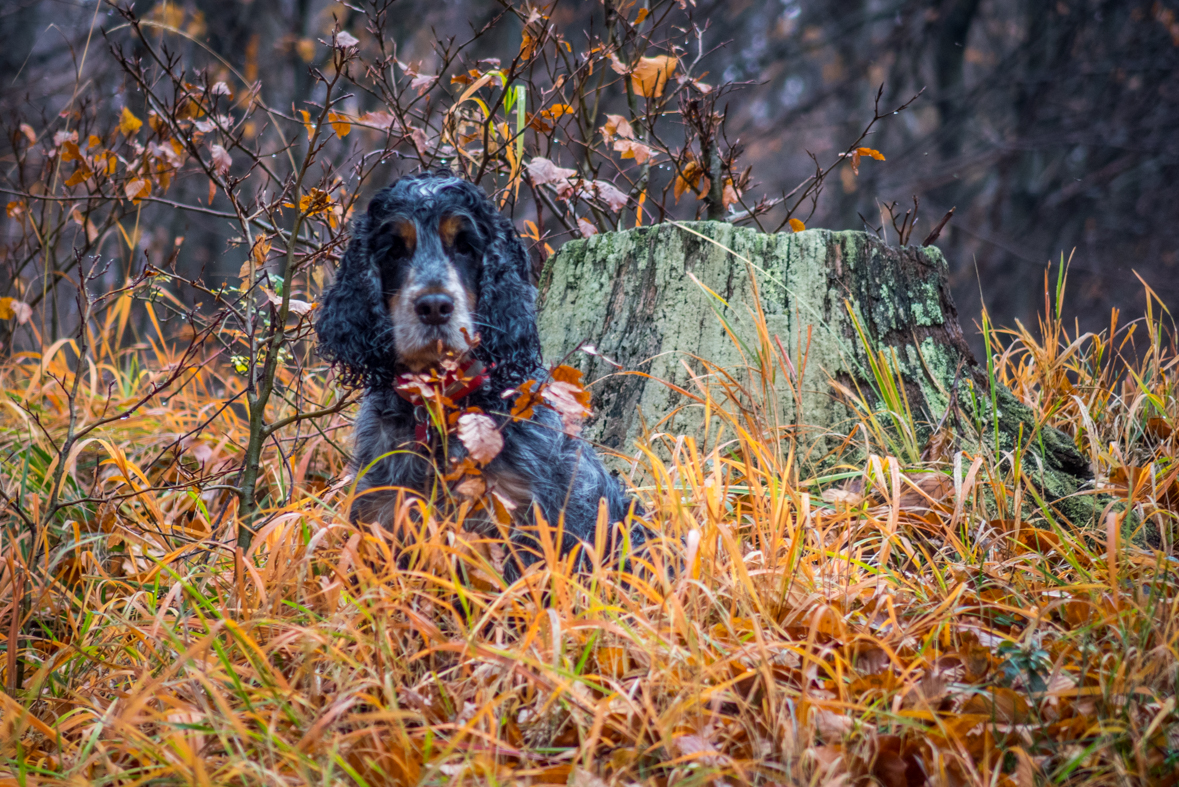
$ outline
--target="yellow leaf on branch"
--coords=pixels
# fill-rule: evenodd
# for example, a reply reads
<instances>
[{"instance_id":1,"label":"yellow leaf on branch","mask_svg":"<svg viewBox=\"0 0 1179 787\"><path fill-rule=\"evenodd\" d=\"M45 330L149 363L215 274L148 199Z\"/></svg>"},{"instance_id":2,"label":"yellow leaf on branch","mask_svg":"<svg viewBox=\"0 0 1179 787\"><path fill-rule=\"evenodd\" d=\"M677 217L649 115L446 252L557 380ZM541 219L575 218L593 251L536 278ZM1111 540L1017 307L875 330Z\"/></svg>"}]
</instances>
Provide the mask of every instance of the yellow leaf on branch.
<instances>
[{"instance_id":1,"label":"yellow leaf on branch","mask_svg":"<svg viewBox=\"0 0 1179 787\"><path fill-rule=\"evenodd\" d=\"M329 121L337 135L341 139L347 137L351 129L351 121L344 115L333 112L329 112Z\"/></svg>"},{"instance_id":2,"label":"yellow leaf on branch","mask_svg":"<svg viewBox=\"0 0 1179 787\"><path fill-rule=\"evenodd\" d=\"M65 186L72 187L80 184L93 175L92 171L85 162L81 162L77 169L65 182Z\"/></svg>"},{"instance_id":3,"label":"yellow leaf on branch","mask_svg":"<svg viewBox=\"0 0 1179 787\"><path fill-rule=\"evenodd\" d=\"M133 204L138 204L145 198L150 195L151 189L151 184L149 180L141 178L137 178L127 183L124 189L125 194L127 198L131 199Z\"/></svg>"},{"instance_id":4,"label":"yellow leaf on branch","mask_svg":"<svg viewBox=\"0 0 1179 787\"><path fill-rule=\"evenodd\" d=\"M662 96L667 81L676 68L679 60L673 56L663 55L661 56L640 58L631 71L632 85L635 92L645 97L658 97Z\"/></svg>"},{"instance_id":5,"label":"yellow leaf on branch","mask_svg":"<svg viewBox=\"0 0 1179 787\"><path fill-rule=\"evenodd\" d=\"M332 209L334 203L330 195L326 192L317 188L312 188L309 192L305 194L300 198L298 207L300 212L308 217L314 216ZM295 207L291 202L283 203L285 207Z\"/></svg>"},{"instance_id":6,"label":"yellow leaf on branch","mask_svg":"<svg viewBox=\"0 0 1179 787\"><path fill-rule=\"evenodd\" d=\"M121 114L119 125L119 129L125 136L129 137L135 135L142 126L142 121L138 118L128 109L124 107Z\"/></svg>"}]
</instances>

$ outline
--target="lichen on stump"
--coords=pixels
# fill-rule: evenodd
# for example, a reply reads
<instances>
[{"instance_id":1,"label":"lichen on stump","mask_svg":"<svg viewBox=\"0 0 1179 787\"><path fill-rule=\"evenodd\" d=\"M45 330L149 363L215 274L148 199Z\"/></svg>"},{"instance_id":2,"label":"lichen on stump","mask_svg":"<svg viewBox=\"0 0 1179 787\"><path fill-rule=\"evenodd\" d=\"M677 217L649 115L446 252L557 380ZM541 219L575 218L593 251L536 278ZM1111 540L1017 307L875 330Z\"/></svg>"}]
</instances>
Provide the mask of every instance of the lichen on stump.
<instances>
[{"instance_id":1,"label":"lichen on stump","mask_svg":"<svg viewBox=\"0 0 1179 787\"><path fill-rule=\"evenodd\" d=\"M808 456L821 456L833 440L851 430L856 418L831 383L872 396L873 384L868 348L885 351L903 380L913 418L926 437L933 424L950 421L966 450L995 450L996 419L999 451L1012 452L1018 442L1027 448L1026 472L1068 520L1081 525L1094 517L1094 500L1077 494L1090 476L1088 465L1067 434L1037 424L1033 411L999 384L992 394L987 376L967 347L947 285L945 261L937 247L892 247L865 232L809 230L798 233L766 234L720 222L692 222L605 233L567 243L547 261L541 276L540 326L546 357L579 365L594 388L595 416L587 425L586 437L625 453L644 432L672 435L699 433L704 408L676 388L698 394L705 385L716 396L724 387L701 359L722 369L762 403L762 417L795 438ZM758 305L765 319L766 337L789 356L790 364L759 363ZM583 342L592 345L597 354L573 352Z\"/></svg>"}]
</instances>

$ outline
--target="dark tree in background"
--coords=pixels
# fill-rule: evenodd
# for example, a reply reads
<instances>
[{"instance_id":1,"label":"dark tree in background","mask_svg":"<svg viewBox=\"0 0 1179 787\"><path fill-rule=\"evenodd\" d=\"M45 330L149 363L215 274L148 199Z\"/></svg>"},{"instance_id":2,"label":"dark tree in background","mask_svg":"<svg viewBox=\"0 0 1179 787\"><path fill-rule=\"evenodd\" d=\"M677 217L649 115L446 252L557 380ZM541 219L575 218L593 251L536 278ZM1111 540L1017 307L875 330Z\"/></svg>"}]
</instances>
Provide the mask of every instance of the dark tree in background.
<instances>
[{"instance_id":1,"label":"dark tree in background","mask_svg":"<svg viewBox=\"0 0 1179 787\"><path fill-rule=\"evenodd\" d=\"M1043 269L1048 260L1074 252L1069 306L1088 330L1107 325L1110 305L1138 308L1143 297L1136 270L1170 303L1179 293L1173 279L1179 257L1179 188L1179 137L1173 132L1179 122L1179 22L1175 3L1111 0L944 0L940 2L845 0L788 2L724 4L730 12L711 14L716 34L735 43L717 56L728 77L760 81L730 120L730 130L747 144L746 158L767 188L790 182L807 164L800 151L838 148L880 84L892 101L926 88L912 111L888 124L868 143L888 154L888 164L828 187L845 193L821 202L814 225L841 228L882 225L878 202L898 202L902 210L918 196L925 229L956 205L955 219L939 241L951 264L954 292L965 319L979 315L979 286L997 323L1030 322L1041 299Z\"/></svg>"},{"instance_id":2,"label":"dark tree in background","mask_svg":"<svg viewBox=\"0 0 1179 787\"><path fill-rule=\"evenodd\" d=\"M832 173L808 225L836 229L871 227L896 242L885 204L896 203L901 214L919 198L918 240L953 206L958 210L939 241L950 263L953 290L967 325L979 315L979 288L997 324L1034 320L1045 264L1074 252L1069 305L1087 330L1107 325L1110 305L1138 309L1143 294L1135 270L1168 302L1177 295L1173 277L1179 258L1179 135L1179 16L1174 2L1107 0L857 0L695 1L679 11L703 27L707 81L746 83L717 102L716 110L727 110L723 137L741 148L740 166L752 166L747 196L779 196L815 170L808 153L828 158L847 147L871 117L876 90L883 85L882 106L895 107L925 89L910 110L879 124L865 144L886 154L887 162L864 167L858 178L843 164ZM74 101L102 101L134 89L109 57L101 30L118 22L105 3L11 0L0 9L0 114L45 121ZM337 21L343 29L362 22L347 5L322 0L192 0L170 4L136 3L137 13L181 21L193 40L220 54L248 79L260 78L268 105L297 108L318 89L308 74L331 50L313 46ZM489 0L396 3L388 19L401 61L427 60L438 39L464 36L498 18L505 6ZM173 236L186 235L182 264L214 271L226 246L225 229L213 218L176 213L141 240L146 251L165 252ZM601 32L609 14L620 7L633 16L636 3L567 3L556 6L551 19L565 28ZM509 18L475 43L475 55L504 56L519 48L520 19ZM81 96L74 92L81 59L91 87ZM355 111L379 110L372 96L357 95ZM697 206L690 199L673 206L674 214L690 218Z\"/></svg>"}]
</instances>

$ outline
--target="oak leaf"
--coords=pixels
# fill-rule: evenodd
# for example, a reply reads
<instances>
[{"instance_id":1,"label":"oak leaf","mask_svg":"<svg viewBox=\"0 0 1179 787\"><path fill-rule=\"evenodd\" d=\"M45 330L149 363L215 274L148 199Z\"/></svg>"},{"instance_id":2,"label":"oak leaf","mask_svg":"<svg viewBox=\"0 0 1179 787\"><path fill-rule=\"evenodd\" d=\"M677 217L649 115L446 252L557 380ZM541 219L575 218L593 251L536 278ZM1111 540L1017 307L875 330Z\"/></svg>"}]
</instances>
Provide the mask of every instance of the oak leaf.
<instances>
[{"instance_id":1,"label":"oak leaf","mask_svg":"<svg viewBox=\"0 0 1179 787\"><path fill-rule=\"evenodd\" d=\"M561 415L565 433L575 436L579 433L583 422L590 414L591 394L583 387L581 371L566 365L562 365L555 368L551 373L552 382L544 387L543 394L546 403Z\"/></svg>"},{"instance_id":2,"label":"oak leaf","mask_svg":"<svg viewBox=\"0 0 1179 787\"><path fill-rule=\"evenodd\" d=\"M438 79L437 75L421 74L414 77L411 81L411 88L418 92L419 96L424 94L433 84Z\"/></svg>"},{"instance_id":3,"label":"oak leaf","mask_svg":"<svg viewBox=\"0 0 1179 787\"><path fill-rule=\"evenodd\" d=\"M862 156L867 156L874 159L884 161L885 157L878 151L867 147L857 147L851 155L851 162L853 173L858 175L860 161Z\"/></svg>"},{"instance_id":4,"label":"oak leaf","mask_svg":"<svg viewBox=\"0 0 1179 787\"><path fill-rule=\"evenodd\" d=\"M541 116L547 119L554 120L558 119L568 114L573 114L574 110L572 106L568 104L561 103L552 105L541 112Z\"/></svg>"},{"instance_id":5,"label":"oak leaf","mask_svg":"<svg viewBox=\"0 0 1179 787\"><path fill-rule=\"evenodd\" d=\"M149 180L142 178L138 178L132 180L125 185L124 192L127 198L131 199L133 204L137 204L151 194L151 184Z\"/></svg>"},{"instance_id":6,"label":"oak leaf","mask_svg":"<svg viewBox=\"0 0 1179 787\"><path fill-rule=\"evenodd\" d=\"M315 305L306 301L292 298L288 300L288 312L300 317L305 316L313 310ZM281 308L282 300L282 296L267 287L263 286L261 290L267 299L269 303L277 309Z\"/></svg>"},{"instance_id":7,"label":"oak leaf","mask_svg":"<svg viewBox=\"0 0 1179 787\"><path fill-rule=\"evenodd\" d=\"M526 25L522 34L522 39L519 54L520 59L525 60L531 59L535 53L537 48L538 38L533 35L533 31Z\"/></svg>"},{"instance_id":8,"label":"oak leaf","mask_svg":"<svg viewBox=\"0 0 1179 787\"><path fill-rule=\"evenodd\" d=\"M542 185L566 181L577 174L576 170L560 167L550 160L538 157L531 160L527 166L528 174L534 185Z\"/></svg>"},{"instance_id":9,"label":"oak leaf","mask_svg":"<svg viewBox=\"0 0 1179 787\"><path fill-rule=\"evenodd\" d=\"M621 152L623 159L631 158L635 159L636 163L642 165L655 154L650 146L634 140L624 139L620 139L614 142L614 150Z\"/></svg>"},{"instance_id":10,"label":"oak leaf","mask_svg":"<svg viewBox=\"0 0 1179 787\"><path fill-rule=\"evenodd\" d=\"M120 131L127 137L134 136L142 126L142 121L133 114L128 108L124 107L120 116L119 127Z\"/></svg>"},{"instance_id":11,"label":"oak leaf","mask_svg":"<svg viewBox=\"0 0 1179 787\"><path fill-rule=\"evenodd\" d=\"M68 139L61 142L61 162L67 162L84 159L76 142Z\"/></svg>"},{"instance_id":12,"label":"oak leaf","mask_svg":"<svg viewBox=\"0 0 1179 787\"><path fill-rule=\"evenodd\" d=\"M351 122L346 116L335 112L330 112L328 119L337 135L340 139L347 137L351 130Z\"/></svg>"},{"instance_id":13,"label":"oak leaf","mask_svg":"<svg viewBox=\"0 0 1179 787\"><path fill-rule=\"evenodd\" d=\"M697 191L704 173L702 167L696 160L692 159L687 162L681 169L676 178L674 186L674 196L677 203L682 194L689 190Z\"/></svg>"},{"instance_id":14,"label":"oak leaf","mask_svg":"<svg viewBox=\"0 0 1179 787\"><path fill-rule=\"evenodd\" d=\"M332 198L327 192L317 188L312 188L300 198L298 208L305 216L310 217L323 213L332 209L334 205ZM284 207L295 207L291 202L284 202Z\"/></svg>"},{"instance_id":15,"label":"oak leaf","mask_svg":"<svg viewBox=\"0 0 1179 787\"><path fill-rule=\"evenodd\" d=\"M251 255L256 267L262 267L266 261L272 248L272 242L270 237L263 235L256 240L251 251ZM244 269L249 269L247 265ZM246 278L243 273L242 278Z\"/></svg>"},{"instance_id":16,"label":"oak leaf","mask_svg":"<svg viewBox=\"0 0 1179 787\"><path fill-rule=\"evenodd\" d=\"M313 138L315 130L315 124L312 123L310 113L306 110L298 110L302 116L302 121L306 131L308 139L309 141Z\"/></svg>"},{"instance_id":17,"label":"oak leaf","mask_svg":"<svg viewBox=\"0 0 1179 787\"><path fill-rule=\"evenodd\" d=\"M592 181L589 185L593 190L594 196L608 206L611 210L616 211L620 210L625 207L628 201L627 195L621 191L611 183L604 181Z\"/></svg>"},{"instance_id":18,"label":"oak leaf","mask_svg":"<svg viewBox=\"0 0 1179 787\"><path fill-rule=\"evenodd\" d=\"M542 402L540 394L535 388L536 380L528 380L516 389L511 389L504 394L505 399L515 394L515 398L510 411L512 417L524 420L529 419L533 416L535 406Z\"/></svg>"},{"instance_id":19,"label":"oak leaf","mask_svg":"<svg viewBox=\"0 0 1179 787\"><path fill-rule=\"evenodd\" d=\"M80 184L93 175L92 171L85 162L81 162L77 169L65 182L65 186L72 187Z\"/></svg>"},{"instance_id":20,"label":"oak leaf","mask_svg":"<svg viewBox=\"0 0 1179 787\"><path fill-rule=\"evenodd\" d=\"M641 57L631 70L632 85L635 92L649 98L662 96L667 81L676 68L678 61L677 57L666 55L654 57Z\"/></svg>"},{"instance_id":21,"label":"oak leaf","mask_svg":"<svg viewBox=\"0 0 1179 787\"><path fill-rule=\"evenodd\" d=\"M396 125L397 121L393 115L385 111L368 112L358 118L358 123L382 130L386 130Z\"/></svg>"},{"instance_id":22,"label":"oak leaf","mask_svg":"<svg viewBox=\"0 0 1179 787\"><path fill-rule=\"evenodd\" d=\"M225 148L219 144L213 144L210 149L212 156L212 165L215 172L219 175L224 176L229 170L232 163L232 158Z\"/></svg>"},{"instance_id":23,"label":"oak leaf","mask_svg":"<svg viewBox=\"0 0 1179 787\"><path fill-rule=\"evenodd\" d=\"M503 436L496 427L495 421L488 415L477 413L467 413L459 417L458 421L457 436L466 448L471 457L482 464L488 463L498 455L503 448Z\"/></svg>"},{"instance_id":24,"label":"oak leaf","mask_svg":"<svg viewBox=\"0 0 1179 787\"><path fill-rule=\"evenodd\" d=\"M475 499L483 497L487 491L487 485L484 479L477 475L465 475L459 483L454 486L453 491L457 497L468 499Z\"/></svg>"},{"instance_id":25,"label":"oak leaf","mask_svg":"<svg viewBox=\"0 0 1179 787\"><path fill-rule=\"evenodd\" d=\"M607 121L601 128L603 135L607 142L611 141L615 136L625 139L634 139L634 133L632 128L628 119L621 115L607 115Z\"/></svg>"},{"instance_id":26,"label":"oak leaf","mask_svg":"<svg viewBox=\"0 0 1179 787\"><path fill-rule=\"evenodd\" d=\"M740 197L740 193L733 184L731 179L726 179L722 195L722 206L727 209L732 204L739 202Z\"/></svg>"}]
</instances>

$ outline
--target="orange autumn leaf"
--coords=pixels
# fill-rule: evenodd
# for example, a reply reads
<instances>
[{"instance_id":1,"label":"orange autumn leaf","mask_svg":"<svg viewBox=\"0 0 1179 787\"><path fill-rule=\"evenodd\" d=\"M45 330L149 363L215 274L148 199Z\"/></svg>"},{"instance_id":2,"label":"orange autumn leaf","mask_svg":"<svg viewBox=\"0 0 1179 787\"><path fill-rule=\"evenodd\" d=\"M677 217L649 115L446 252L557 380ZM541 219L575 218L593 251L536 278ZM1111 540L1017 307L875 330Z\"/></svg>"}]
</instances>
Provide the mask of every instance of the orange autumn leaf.
<instances>
[{"instance_id":1,"label":"orange autumn leaf","mask_svg":"<svg viewBox=\"0 0 1179 787\"><path fill-rule=\"evenodd\" d=\"M476 499L485 495L487 491L487 485L485 480L477 475L464 475L459 483L454 486L453 491L455 495L461 499Z\"/></svg>"},{"instance_id":2,"label":"orange autumn leaf","mask_svg":"<svg viewBox=\"0 0 1179 787\"><path fill-rule=\"evenodd\" d=\"M590 414L591 395L584 387L582 380L582 371L567 365L559 365L551 371L551 382L544 386L542 394L546 403L560 414L566 433L575 436L580 432L581 424Z\"/></svg>"},{"instance_id":3,"label":"orange autumn leaf","mask_svg":"<svg viewBox=\"0 0 1179 787\"><path fill-rule=\"evenodd\" d=\"M329 115L329 122L340 139L347 137L351 130L351 122L346 116L332 111Z\"/></svg>"},{"instance_id":4,"label":"orange autumn leaf","mask_svg":"<svg viewBox=\"0 0 1179 787\"><path fill-rule=\"evenodd\" d=\"M643 57L634 66L631 71L632 86L636 93L649 98L662 96L667 81L678 65L678 58L668 55L653 57Z\"/></svg>"},{"instance_id":5,"label":"orange autumn leaf","mask_svg":"<svg viewBox=\"0 0 1179 787\"><path fill-rule=\"evenodd\" d=\"M327 192L317 188L313 188L300 198L298 206L299 211L309 217L331 210L334 205L332 198ZM295 204L288 202L283 202L284 207L294 208Z\"/></svg>"},{"instance_id":6,"label":"orange autumn leaf","mask_svg":"<svg viewBox=\"0 0 1179 787\"><path fill-rule=\"evenodd\" d=\"M689 160L682 168L676 179L674 186L674 197L677 202L683 193L689 190L697 191L704 173L702 168L698 162L694 160Z\"/></svg>"},{"instance_id":7,"label":"orange autumn leaf","mask_svg":"<svg viewBox=\"0 0 1179 787\"><path fill-rule=\"evenodd\" d=\"M254 245L251 251L251 256L256 266L261 267L268 258L272 247L270 236L261 236Z\"/></svg>"},{"instance_id":8,"label":"orange autumn leaf","mask_svg":"<svg viewBox=\"0 0 1179 787\"><path fill-rule=\"evenodd\" d=\"M648 161L655 154L650 146L634 140L624 139L620 139L615 141L613 146L615 150L622 153L621 158L625 159L632 158L640 165Z\"/></svg>"},{"instance_id":9,"label":"orange autumn leaf","mask_svg":"<svg viewBox=\"0 0 1179 787\"><path fill-rule=\"evenodd\" d=\"M866 156L877 160L884 161L885 157L878 151L867 147L857 147L851 155L851 164L854 175L858 175L860 162L862 157Z\"/></svg>"},{"instance_id":10,"label":"orange autumn leaf","mask_svg":"<svg viewBox=\"0 0 1179 787\"><path fill-rule=\"evenodd\" d=\"M615 136L625 139L629 139L633 140L635 137L632 127L628 119L621 115L607 115L607 121L601 128L602 133L607 142L611 141Z\"/></svg>"},{"instance_id":11,"label":"orange autumn leaf","mask_svg":"<svg viewBox=\"0 0 1179 787\"><path fill-rule=\"evenodd\" d=\"M722 206L726 209L732 204L739 202L741 193L733 183L731 179L726 179L723 190L722 197Z\"/></svg>"},{"instance_id":12,"label":"orange autumn leaf","mask_svg":"<svg viewBox=\"0 0 1179 787\"><path fill-rule=\"evenodd\" d=\"M553 120L559 119L565 115L574 113L574 109L571 105L563 103L555 104L541 112L542 117Z\"/></svg>"},{"instance_id":13,"label":"orange autumn leaf","mask_svg":"<svg viewBox=\"0 0 1179 787\"><path fill-rule=\"evenodd\" d=\"M127 198L131 199L133 204L138 204L145 198L150 195L151 189L151 184L149 180L143 178L139 178L128 182L124 188L124 192Z\"/></svg>"},{"instance_id":14,"label":"orange autumn leaf","mask_svg":"<svg viewBox=\"0 0 1179 787\"><path fill-rule=\"evenodd\" d=\"M76 142L72 140L64 140L61 146L61 162L67 162L84 159Z\"/></svg>"},{"instance_id":15,"label":"orange autumn leaf","mask_svg":"<svg viewBox=\"0 0 1179 787\"><path fill-rule=\"evenodd\" d=\"M135 135L142 126L142 121L133 114L128 108L124 107L121 114L119 124L119 129L125 136L129 137Z\"/></svg>"},{"instance_id":16,"label":"orange autumn leaf","mask_svg":"<svg viewBox=\"0 0 1179 787\"><path fill-rule=\"evenodd\" d=\"M85 162L82 162L77 169L65 182L66 187L72 187L80 184L93 175L92 171Z\"/></svg>"},{"instance_id":17,"label":"orange autumn leaf","mask_svg":"<svg viewBox=\"0 0 1179 787\"><path fill-rule=\"evenodd\" d=\"M510 411L511 417L524 420L532 418L535 406L542 401L539 393L535 388L536 380L528 380L519 387L518 394L515 398Z\"/></svg>"},{"instance_id":18,"label":"orange autumn leaf","mask_svg":"<svg viewBox=\"0 0 1179 787\"><path fill-rule=\"evenodd\" d=\"M578 386L582 386L583 373L577 368L563 364L556 367L550 372L551 379L556 382L563 382Z\"/></svg>"}]
</instances>

